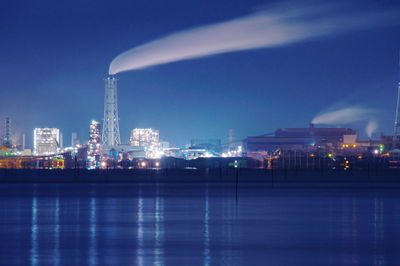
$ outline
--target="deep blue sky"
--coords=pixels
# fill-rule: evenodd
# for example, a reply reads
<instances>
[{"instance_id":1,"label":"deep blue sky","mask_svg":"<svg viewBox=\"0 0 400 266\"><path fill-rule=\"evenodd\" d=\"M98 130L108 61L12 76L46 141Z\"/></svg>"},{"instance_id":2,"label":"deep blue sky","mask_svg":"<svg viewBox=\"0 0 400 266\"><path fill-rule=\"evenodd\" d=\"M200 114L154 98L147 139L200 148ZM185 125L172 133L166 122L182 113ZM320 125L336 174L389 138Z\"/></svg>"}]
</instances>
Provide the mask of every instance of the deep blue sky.
<instances>
[{"instance_id":1,"label":"deep blue sky","mask_svg":"<svg viewBox=\"0 0 400 266\"><path fill-rule=\"evenodd\" d=\"M162 138L177 145L189 143L191 138L226 138L230 128L234 129L237 138L271 132L280 127L299 127L308 126L313 117L322 110L337 103L358 104L378 109L379 132L391 134L394 117L396 90L398 78L398 54L400 46L400 27L392 27L364 30L317 40L302 42L276 48L239 52L180 62L119 74L119 99L120 127L123 143L128 141L130 129L137 127L150 127L159 129ZM88 134L88 124L91 119L101 120L103 115L104 79L107 75L109 63L118 54L128 49L176 31L246 15L269 3L265 1L236 1L232 0L176 1L149 0L145 1L5 1L0 10L0 62L1 94L0 119L11 116L15 133L25 132L30 141L34 127L59 127L64 135L64 143L69 145L71 132L77 132L81 141L86 141ZM398 1L372 1L375 5L400 10ZM364 124L359 123L352 126L364 132Z\"/></svg>"}]
</instances>

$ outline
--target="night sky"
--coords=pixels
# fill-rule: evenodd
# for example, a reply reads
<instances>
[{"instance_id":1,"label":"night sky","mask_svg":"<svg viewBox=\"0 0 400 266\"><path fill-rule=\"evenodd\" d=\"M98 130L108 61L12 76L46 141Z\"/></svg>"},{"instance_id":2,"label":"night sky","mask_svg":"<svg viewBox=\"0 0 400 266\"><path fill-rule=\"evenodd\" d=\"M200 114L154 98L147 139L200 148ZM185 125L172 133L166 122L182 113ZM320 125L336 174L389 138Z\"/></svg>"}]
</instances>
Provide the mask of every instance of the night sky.
<instances>
[{"instance_id":1,"label":"night sky","mask_svg":"<svg viewBox=\"0 0 400 266\"><path fill-rule=\"evenodd\" d=\"M121 138L123 143L128 141L130 129L138 127L149 127L159 129L161 138L177 145L189 143L191 138L227 138L229 128L234 129L236 138L269 133L280 127L306 127L320 111L338 104L349 106L360 105L376 109L379 127L374 136L378 137L380 133L392 134L397 89L400 40L400 26L387 26L310 40L273 48L253 50L219 55L167 64L118 74L119 84L118 88ZM103 115L104 82L111 60L121 52L174 32L201 25L219 22L248 14L269 5L266 1L245 0L164 1L160 0L134 1L4 1L0 10L0 35L1 97L0 114L2 133L4 117L9 116L13 121L13 130L16 136L24 132L31 143L34 127L59 127L64 135L64 144L69 146L71 133L76 131L81 142L88 139L88 126L91 119L101 120ZM393 1L369 1L371 6L400 10L400 3ZM343 126L356 128L364 135L365 122Z\"/></svg>"}]
</instances>

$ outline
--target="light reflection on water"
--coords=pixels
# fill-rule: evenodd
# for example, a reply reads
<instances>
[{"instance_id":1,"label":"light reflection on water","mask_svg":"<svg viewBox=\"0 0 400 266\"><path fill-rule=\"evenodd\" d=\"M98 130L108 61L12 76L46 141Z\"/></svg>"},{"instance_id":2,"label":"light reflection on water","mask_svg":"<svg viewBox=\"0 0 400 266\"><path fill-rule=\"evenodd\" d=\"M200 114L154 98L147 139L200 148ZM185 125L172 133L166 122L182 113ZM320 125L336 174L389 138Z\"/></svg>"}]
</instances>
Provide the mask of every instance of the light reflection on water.
<instances>
[{"instance_id":1,"label":"light reflection on water","mask_svg":"<svg viewBox=\"0 0 400 266\"><path fill-rule=\"evenodd\" d=\"M89 237L90 239L89 244L88 265L93 266L93 265L97 265L97 255L98 257L97 250L97 216L96 218L97 212L97 205L96 198L92 196L90 199L90 220Z\"/></svg>"},{"instance_id":2,"label":"light reflection on water","mask_svg":"<svg viewBox=\"0 0 400 266\"><path fill-rule=\"evenodd\" d=\"M143 199L141 195L141 190L139 186L138 206L137 207L137 250L136 248L137 255L137 265L141 266L144 265L144 259L145 255L144 248L144 229L143 225L144 221L143 208Z\"/></svg>"},{"instance_id":3,"label":"light reflection on water","mask_svg":"<svg viewBox=\"0 0 400 266\"><path fill-rule=\"evenodd\" d=\"M155 237L154 252L154 265L158 266L162 266L165 265L164 258L163 240L164 234L164 228L163 224L164 220L164 200L160 195L160 185L156 183L155 209L154 214L155 226L154 239Z\"/></svg>"},{"instance_id":4,"label":"light reflection on water","mask_svg":"<svg viewBox=\"0 0 400 266\"><path fill-rule=\"evenodd\" d=\"M54 265L56 266L60 265L60 205L60 200L58 196L56 198L55 196L54 219L54 259L53 257Z\"/></svg>"},{"instance_id":5,"label":"light reflection on water","mask_svg":"<svg viewBox=\"0 0 400 266\"><path fill-rule=\"evenodd\" d=\"M38 210L36 192L36 186L34 186L33 189L32 205L31 210L32 214L31 223L31 240L30 257L31 265L34 266L38 265L38 261L39 257L38 250Z\"/></svg>"},{"instance_id":6,"label":"light reflection on water","mask_svg":"<svg viewBox=\"0 0 400 266\"><path fill-rule=\"evenodd\" d=\"M209 221L209 216L210 218L209 209L209 192L208 183L206 183L205 194L205 201L204 220L204 265L207 266L211 265L210 246L210 240Z\"/></svg>"},{"instance_id":7,"label":"light reflection on water","mask_svg":"<svg viewBox=\"0 0 400 266\"><path fill-rule=\"evenodd\" d=\"M258 185L241 185L237 202L235 196L235 187L230 184L154 184L48 185L0 185L0 192L0 265L217 265L396 265L400 258L397 248L400 243L400 207L398 190L394 189L274 188Z\"/></svg>"}]
</instances>

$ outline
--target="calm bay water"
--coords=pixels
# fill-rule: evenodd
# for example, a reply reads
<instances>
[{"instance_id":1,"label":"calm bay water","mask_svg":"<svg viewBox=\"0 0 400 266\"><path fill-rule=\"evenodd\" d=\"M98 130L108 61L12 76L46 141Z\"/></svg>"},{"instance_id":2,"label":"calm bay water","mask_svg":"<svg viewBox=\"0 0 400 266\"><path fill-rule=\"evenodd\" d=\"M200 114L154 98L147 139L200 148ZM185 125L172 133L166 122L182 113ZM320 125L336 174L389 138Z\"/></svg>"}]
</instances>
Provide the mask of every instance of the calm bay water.
<instances>
[{"instance_id":1,"label":"calm bay water","mask_svg":"<svg viewBox=\"0 0 400 266\"><path fill-rule=\"evenodd\" d=\"M235 185L219 184L101 184L95 185L47 184L35 185L1 184L0 189L0 265L393 265L400 264L400 190L394 189L350 188L272 188L266 185L252 184L240 185L236 199Z\"/></svg>"}]
</instances>

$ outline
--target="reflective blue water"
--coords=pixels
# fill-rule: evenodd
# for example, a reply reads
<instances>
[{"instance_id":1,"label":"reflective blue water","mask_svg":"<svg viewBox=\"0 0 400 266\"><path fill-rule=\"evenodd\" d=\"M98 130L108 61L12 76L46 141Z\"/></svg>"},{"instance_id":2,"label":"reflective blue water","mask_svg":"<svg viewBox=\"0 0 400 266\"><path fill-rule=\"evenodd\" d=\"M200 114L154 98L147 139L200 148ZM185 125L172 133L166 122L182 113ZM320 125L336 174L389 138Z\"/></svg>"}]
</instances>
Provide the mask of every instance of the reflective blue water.
<instances>
[{"instance_id":1,"label":"reflective blue water","mask_svg":"<svg viewBox=\"0 0 400 266\"><path fill-rule=\"evenodd\" d=\"M174 184L143 184L139 185L115 184L83 185L4 185L0 186L0 265L7 265L395 265L400 263L400 211L399 190L394 189L340 188L274 188L258 185L239 185L237 201L235 187L231 185L201 184L192 185Z\"/></svg>"}]
</instances>

